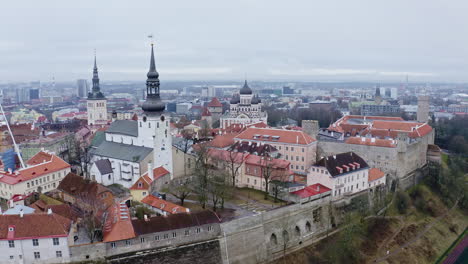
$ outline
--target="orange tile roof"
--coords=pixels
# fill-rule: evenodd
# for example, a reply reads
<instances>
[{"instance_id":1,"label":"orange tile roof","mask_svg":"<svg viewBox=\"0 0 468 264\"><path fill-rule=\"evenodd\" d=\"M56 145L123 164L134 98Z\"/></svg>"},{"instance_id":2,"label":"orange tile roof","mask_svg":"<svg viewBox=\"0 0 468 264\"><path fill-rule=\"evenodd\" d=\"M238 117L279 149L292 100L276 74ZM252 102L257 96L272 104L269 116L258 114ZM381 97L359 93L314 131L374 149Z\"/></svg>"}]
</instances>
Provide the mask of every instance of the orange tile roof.
<instances>
[{"instance_id":1,"label":"orange tile roof","mask_svg":"<svg viewBox=\"0 0 468 264\"><path fill-rule=\"evenodd\" d=\"M189 212L189 209L186 208L181 206L159 198L152 195L149 195L144 198L143 198L141 202L170 214L182 213Z\"/></svg>"},{"instance_id":2,"label":"orange tile roof","mask_svg":"<svg viewBox=\"0 0 468 264\"><path fill-rule=\"evenodd\" d=\"M368 173L368 182L371 182L381 178L384 177L385 174L380 169L376 168L371 168Z\"/></svg>"},{"instance_id":3,"label":"orange tile roof","mask_svg":"<svg viewBox=\"0 0 468 264\"><path fill-rule=\"evenodd\" d=\"M128 189L133 190L148 190L152 181L148 175L146 174L142 176ZM141 186L140 188L140 184L141 182Z\"/></svg>"},{"instance_id":4,"label":"orange tile roof","mask_svg":"<svg viewBox=\"0 0 468 264\"><path fill-rule=\"evenodd\" d=\"M363 116L345 116L329 126L328 130L344 133L349 133L351 136L371 134L373 136L383 138L387 137L396 138L399 131L400 132L407 133L409 137L413 138L422 137L428 134L432 131L432 127L427 124L414 121L406 121L399 117ZM368 122L362 123L347 123L351 119L358 119Z\"/></svg>"},{"instance_id":5,"label":"orange tile roof","mask_svg":"<svg viewBox=\"0 0 468 264\"><path fill-rule=\"evenodd\" d=\"M22 169L18 169L16 172L12 173L4 172L0 172L0 182L10 184L14 184L32 179L55 172L71 167L69 164L57 156L51 154L50 158L48 161ZM43 155L44 158L47 155ZM33 158L37 156L36 154ZM38 160L39 158L35 159Z\"/></svg>"},{"instance_id":6,"label":"orange tile roof","mask_svg":"<svg viewBox=\"0 0 468 264\"><path fill-rule=\"evenodd\" d=\"M263 128L255 128L249 127L244 131L239 134L235 139L246 140L251 140L267 142L271 142L275 143L276 142L292 144L296 144L307 145L316 141L316 140L311 137L303 131L287 130L283 129ZM279 136L278 140L273 140L271 136ZM258 138L254 138L255 134L260 136ZM263 136L267 135L269 136L266 140Z\"/></svg>"},{"instance_id":7,"label":"orange tile roof","mask_svg":"<svg viewBox=\"0 0 468 264\"><path fill-rule=\"evenodd\" d=\"M49 161L50 161L51 157L52 159L52 154L42 151L40 151L32 157L25 163L28 165L35 165Z\"/></svg>"},{"instance_id":8,"label":"orange tile roof","mask_svg":"<svg viewBox=\"0 0 468 264\"><path fill-rule=\"evenodd\" d=\"M234 144L234 138L238 135L235 133L231 133L233 134L229 134L219 135L215 136L213 140L209 142L209 146L211 147L218 148L224 148Z\"/></svg>"},{"instance_id":9,"label":"orange tile roof","mask_svg":"<svg viewBox=\"0 0 468 264\"><path fill-rule=\"evenodd\" d=\"M397 146L397 144L395 140L383 139L373 138L373 142L371 138L359 137L350 137L344 142L348 144L366 145L370 146L387 147L391 147L393 148Z\"/></svg>"},{"instance_id":10,"label":"orange tile roof","mask_svg":"<svg viewBox=\"0 0 468 264\"><path fill-rule=\"evenodd\" d=\"M145 179L149 184L155 179L157 179L161 177L170 173L169 171L164 168L165 167L159 166L161 167L154 168L153 171L153 175L154 179L151 179L148 174L147 172L141 177L145 177Z\"/></svg>"},{"instance_id":11,"label":"orange tile roof","mask_svg":"<svg viewBox=\"0 0 468 264\"><path fill-rule=\"evenodd\" d=\"M131 220L131 216L127 206L125 202L116 203L107 210L108 215L104 224L103 233L103 242L108 242L124 240L129 239L136 237L132 224Z\"/></svg>"}]
</instances>

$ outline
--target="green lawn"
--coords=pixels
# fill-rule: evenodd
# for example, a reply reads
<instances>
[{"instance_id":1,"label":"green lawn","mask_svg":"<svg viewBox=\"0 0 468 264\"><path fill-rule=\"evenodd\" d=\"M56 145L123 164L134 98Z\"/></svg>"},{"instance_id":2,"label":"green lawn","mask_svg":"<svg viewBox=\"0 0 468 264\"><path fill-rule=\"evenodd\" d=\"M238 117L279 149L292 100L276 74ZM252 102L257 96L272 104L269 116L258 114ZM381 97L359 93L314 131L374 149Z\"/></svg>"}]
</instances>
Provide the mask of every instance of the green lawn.
<instances>
[{"instance_id":1,"label":"green lawn","mask_svg":"<svg viewBox=\"0 0 468 264\"><path fill-rule=\"evenodd\" d=\"M266 193L262 191L249 188L236 188L235 193L236 196L242 197L248 199L254 200L254 201L265 205L269 205L280 206L282 201L280 199L276 204L274 201L274 197L269 196L268 194L267 199L266 201L264 198L265 194ZM245 201L241 201L244 202L245 204Z\"/></svg>"}]
</instances>

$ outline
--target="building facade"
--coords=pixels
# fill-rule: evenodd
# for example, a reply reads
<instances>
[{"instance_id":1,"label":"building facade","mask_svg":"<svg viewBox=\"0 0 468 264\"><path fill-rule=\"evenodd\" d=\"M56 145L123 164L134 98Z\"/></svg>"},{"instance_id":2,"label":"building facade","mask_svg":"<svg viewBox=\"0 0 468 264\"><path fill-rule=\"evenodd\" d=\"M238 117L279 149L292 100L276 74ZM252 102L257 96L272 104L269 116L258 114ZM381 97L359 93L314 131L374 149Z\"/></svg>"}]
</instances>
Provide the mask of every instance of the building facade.
<instances>
[{"instance_id":1,"label":"building facade","mask_svg":"<svg viewBox=\"0 0 468 264\"><path fill-rule=\"evenodd\" d=\"M348 196L368 189L368 185L369 167L365 161L359 156L352 152L347 152L322 158L315 165L311 167L307 179L307 185L320 184L330 188L333 199L338 199L344 196Z\"/></svg>"},{"instance_id":2,"label":"building facade","mask_svg":"<svg viewBox=\"0 0 468 264\"><path fill-rule=\"evenodd\" d=\"M54 213L51 210L47 213L22 214L16 215L0 215L0 263L21 263L25 264L32 263L38 264L43 263L66 263L70 262L70 254L69 245L73 245L73 234L72 221Z\"/></svg>"},{"instance_id":3,"label":"building facade","mask_svg":"<svg viewBox=\"0 0 468 264\"><path fill-rule=\"evenodd\" d=\"M303 131L267 128L255 128L249 127L234 138L235 141L250 142L260 144L268 144L276 148L280 156L278 157L290 162L290 170L296 173L306 175L310 166L316 162L317 141Z\"/></svg>"},{"instance_id":4,"label":"building facade","mask_svg":"<svg viewBox=\"0 0 468 264\"><path fill-rule=\"evenodd\" d=\"M243 87L240 90L239 95L234 95L230 102L230 106L229 111L224 114L220 119L220 124L221 128L226 128L233 124L241 124L246 125L254 123L262 122L267 123L267 113L264 111L262 111L262 104L261 100L258 96L253 94L252 89L248 85L246 80Z\"/></svg>"},{"instance_id":5,"label":"building facade","mask_svg":"<svg viewBox=\"0 0 468 264\"><path fill-rule=\"evenodd\" d=\"M33 192L46 192L56 189L65 176L70 172L70 165L66 162L57 156L46 152L41 151L27 161L25 168L21 168L14 171L0 171L0 198L8 200L15 194L27 195Z\"/></svg>"}]
</instances>

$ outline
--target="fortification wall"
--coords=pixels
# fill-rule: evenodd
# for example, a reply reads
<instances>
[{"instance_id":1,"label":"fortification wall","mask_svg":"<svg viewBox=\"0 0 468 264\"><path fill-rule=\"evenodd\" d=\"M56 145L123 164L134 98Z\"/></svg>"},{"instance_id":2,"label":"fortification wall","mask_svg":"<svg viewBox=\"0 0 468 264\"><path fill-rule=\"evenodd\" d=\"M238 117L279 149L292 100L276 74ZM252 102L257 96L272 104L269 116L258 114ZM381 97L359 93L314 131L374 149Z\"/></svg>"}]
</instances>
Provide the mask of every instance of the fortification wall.
<instances>
[{"instance_id":1,"label":"fortification wall","mask_svg":"<svg viewBox=\"0 0 468 264\"><path fill-rule=\"evenodd\" d=\"M312 203L310 204L296 204L280 208L254 216L234 220L221 225L222 235L220 239L220 246L223 263L264 263L273 260L298 249L309 245L326 232L327 228L332 228L327 225L328 221L328 205Z\"/></svg>"}]
</instances>

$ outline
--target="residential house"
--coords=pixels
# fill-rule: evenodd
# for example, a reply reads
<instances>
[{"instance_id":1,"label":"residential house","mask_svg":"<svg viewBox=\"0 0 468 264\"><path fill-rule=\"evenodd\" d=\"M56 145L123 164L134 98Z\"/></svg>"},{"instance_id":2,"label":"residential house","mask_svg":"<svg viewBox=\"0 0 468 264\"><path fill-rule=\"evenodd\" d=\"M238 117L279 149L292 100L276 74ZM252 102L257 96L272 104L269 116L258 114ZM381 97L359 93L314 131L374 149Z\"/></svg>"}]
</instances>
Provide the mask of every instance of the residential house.
<instances>
[{"instance_id":1,"label":"residential house","mask_svg":"<svg viewBox=\"0 0 468 264\"><path fill-rule=\"evenodd\" d=\"M27 195L34 192L45 192L53 190L59 185L62 180L70 171L70 165L59 157L53 154L47 152L41 151L26 162L26 167L15 170L4 171L0 171L0 198L8 200L15 195Z\"/></svg>"},{"instance_id":2,"label":"residential house","mask_svg":"<svg viewBox=\"0 0 468 264\"><path fill-rule=\"evenodd\" d=\"M98 183L84 178L73 173L68 173L57 188L60 198L64 201L77 206L79 208L85 211L102 211L114 204L114 195L109 189Z\"/></svg>"},{"instance_id":3,"label":"residential house","mask_svg":"<svg viewBox=\"0 0 468 264\"><path fill-rule=\"evenodd\" d=\"M7 215L0 215L0 263L22 263L26 264L31 263L62 263L70 261L70 255L69 246L73 245L73 234L72 221L49 210L47 213L42 213Z\"/></svg>"},{"instance_id":4,"label":"residential house","mask_svg":"<svg viewBox=\"0 0 468 264\"><path fill-rule=\"evenodd\" d=\"M140 201L144 204L150 209L154 211L159 215L166 215L190 212L190 210L189 209L182 206L178 205L157 197L153 195L149 195L144 198Z\"/></svg>"},{"instance_id":5,"label":"residential house","mask_svg":"<svg viewBox=\"0 0 468 264\"><path fill-rule=\"evenodd\" d=\"M331 189L333 198L334 200L339 199L346 195L351 195L368 189L368 181L369 167L365 160L353 152L348 152L322 158L315 165L311 167L307 179L307 184L310 185L318 183Z\"/></svg>"}]
</instances>

